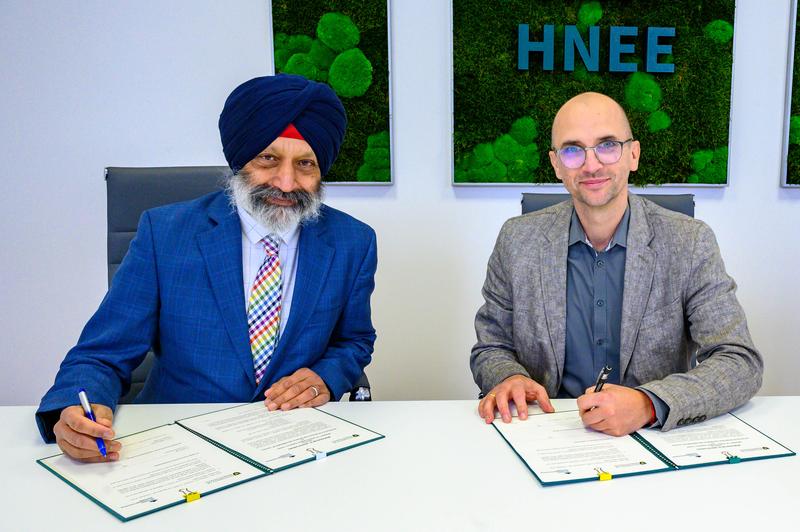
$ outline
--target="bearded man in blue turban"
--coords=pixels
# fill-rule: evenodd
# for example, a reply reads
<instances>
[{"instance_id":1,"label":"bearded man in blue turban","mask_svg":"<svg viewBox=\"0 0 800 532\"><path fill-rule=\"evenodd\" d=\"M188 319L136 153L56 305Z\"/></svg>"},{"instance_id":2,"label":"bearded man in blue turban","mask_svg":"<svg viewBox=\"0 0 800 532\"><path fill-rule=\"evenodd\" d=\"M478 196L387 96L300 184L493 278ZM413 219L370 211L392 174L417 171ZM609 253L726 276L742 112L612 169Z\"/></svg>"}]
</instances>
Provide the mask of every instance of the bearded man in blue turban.
<instances>
[{"instance_id":1,"label":"bearded man in blue turban","mask_svg":"<svg viewBox=\"0 0 800 532\"><path fill-rule=\"evenodd\" d=\"M364 223L321 203L322 181L338 154L347 127L345 110L331 87L297 76L283 74L252 79L237 87L227 99L218 122L223 150L232 172L226 189L194 200L149 210L142 215L136 236L101 305L85 327L77 345L66 355L53 386L43 398L36 416L44 441L56 441L66 454L83 461L117 460L121 444L113 439L113 411L130 384L132 372L152 348L157 359L136 402L149 403L263 402L271 410L321 405L352 390L370 360L376 335L369 314L377 260L375 232ZM93 402L97 423L86 418L77 402L77 389L84 388ZM102 458L95 440L105 438L109 456Z\"/></svg>"}]
</instances>

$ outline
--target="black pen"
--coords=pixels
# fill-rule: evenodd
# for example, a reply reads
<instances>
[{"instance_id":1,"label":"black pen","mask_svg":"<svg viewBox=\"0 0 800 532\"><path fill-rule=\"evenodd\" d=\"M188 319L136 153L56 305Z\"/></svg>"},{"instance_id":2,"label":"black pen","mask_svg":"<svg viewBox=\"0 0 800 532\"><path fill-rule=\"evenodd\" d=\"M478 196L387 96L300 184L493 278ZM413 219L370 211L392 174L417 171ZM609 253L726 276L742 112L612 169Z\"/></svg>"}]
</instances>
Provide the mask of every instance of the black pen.
<instances>
[{"instance_id":1,"label":"black pen","mask_svg":"<svg viewBox=\"0 0 800 532\"><path fill-rule=\"evenodd\" d=\"M601 391L609 376L612 371L612 367L605 365L600 372L597 378L596 384L594 390L595 394Z\"/></svg>"}]
</instances>

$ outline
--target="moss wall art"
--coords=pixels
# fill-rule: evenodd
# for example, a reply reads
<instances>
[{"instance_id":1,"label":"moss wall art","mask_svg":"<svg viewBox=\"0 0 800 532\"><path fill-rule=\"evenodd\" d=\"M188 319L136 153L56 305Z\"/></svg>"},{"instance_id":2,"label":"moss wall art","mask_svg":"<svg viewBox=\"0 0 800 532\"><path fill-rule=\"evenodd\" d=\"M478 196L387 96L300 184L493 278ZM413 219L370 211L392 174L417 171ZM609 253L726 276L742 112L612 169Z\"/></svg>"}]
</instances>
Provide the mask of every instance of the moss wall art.
<instances>
[{"instance_id":1,"label":"moss wall art","mask_svg":"<svg viewBox=\"0 0 800 532\"><path fill-rule=\"evenodd\" d=\"M563 1L543 0L534 2L519 0L488 2L480 0L453 0L454 142L454 184L512 184L557 182L548 158L551 122L560 105L583 91L600 91L618 100L627 111L635 138L642 142L641 168L629 177L633 185L687 184L727 185L727 170L733 38L734 0L677 0L669 2L634 0Z\"/></svg>"},{"instance_id":2,"label":"moss wall art","mask_svg":"<svg viewBox=\"0 0 800 532\"><path fill-rule=\"evenodd\" d=\"M386 0L305 0L301 2L286 0L272 0L271 7L275 72L297 74L331 85L343 102L348 118L348 129L338 158L325 178L325 182L391 184L391 162L389 80L388 4Z\"/></svg>"},{"instance_id":3,"label":"moss wall art","mask_svg":"<svg viewBox=\"0 0 800 532\"><path fill-rule=\"evenodd\" d=\"M795 23L793 32L794 40L794 45L792 69L790 73L791 79L791 95L788 104L788 125L787 129L788 137L788 148L786 164L785 185L790 186L800 186L800 62L800 39L798 39L798 18L796 0L793 4Z\"/></svg>"}]
</instances>

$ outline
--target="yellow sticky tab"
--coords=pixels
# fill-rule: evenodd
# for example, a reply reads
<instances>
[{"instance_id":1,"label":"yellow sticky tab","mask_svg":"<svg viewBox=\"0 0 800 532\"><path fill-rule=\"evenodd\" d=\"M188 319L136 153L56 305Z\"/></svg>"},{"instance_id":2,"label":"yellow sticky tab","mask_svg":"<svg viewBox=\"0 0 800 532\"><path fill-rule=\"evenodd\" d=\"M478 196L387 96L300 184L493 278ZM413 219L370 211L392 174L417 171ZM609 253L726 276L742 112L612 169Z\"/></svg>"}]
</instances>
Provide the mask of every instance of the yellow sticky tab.
<instances>
[{"instance_id":1,"label":"yellow sticky tab","mask_svg":"<svg viewBox=\"0 0 800 532\"><path fill-rule=\"evenodd\" d=\"M605 472L601 472L598 477L600 481L604 481L611 480L613 477L611 473Z\"/></svg>"},{"instance_id":2,"label":"yellow sticky tab","mask_svg":"<svg viewBox=\"0 0 800 532\"><path fill-rule=\"evenodd\" d=\"M190 492L185 494L184 497L187 503L188 502L192 502L200 499L202 495L198 492L194 491L195 492Z\"/></svg>"}]
</instances>

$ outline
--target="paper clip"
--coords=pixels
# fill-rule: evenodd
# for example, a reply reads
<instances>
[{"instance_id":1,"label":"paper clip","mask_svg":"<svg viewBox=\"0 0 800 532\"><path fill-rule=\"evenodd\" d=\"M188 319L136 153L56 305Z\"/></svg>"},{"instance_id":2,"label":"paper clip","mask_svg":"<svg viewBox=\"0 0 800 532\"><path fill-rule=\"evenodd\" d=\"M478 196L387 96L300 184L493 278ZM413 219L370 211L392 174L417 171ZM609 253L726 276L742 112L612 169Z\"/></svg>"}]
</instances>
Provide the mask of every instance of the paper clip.
<instances>
[{"instance_id":1,"label":"paper clip","mask_svg":"<svg viewBox=\"0 0 800 532\"><path fill-rule=\"evenodd\" d=\"M598 474L598 480L603 481L611 480L614 476L610 473L605 471L600 468L594 468L595 470Z\"/></svg>"},{"instance_id":2,"label":"paper clip","mask_svg":"<svg viewBox=\"0 0 800 532\"><path fill-rule=\"evenodd\" d=\"M727 458L728 463L732 464L739 463L741 462L741 458L735 455L733 455L726 451L723 451L723 453Z\"/></svg>"},{"instance_id":3,"label":"paper clip","mask_svg":"<svg viewBox=\"0 0 800 532\"><path fill-rule=\"evenodd\" d=\"M313 448L307 448L306 450L312 454L316 460L321 460L327 457L327 453L323 451L316 450L316 449L312 447Z\"/></svg>"},{"instance_id":4,"label":"paper clip","mask_svg":"<svg viewBox=\"0 0 800 532\"><path fill-rule=\"evenodd\" d=\"M180 489L179 491L183 496L186 502L192 502L200 499L202 495L198 492L187 489Z\"/></svg>"}]
</instances>

